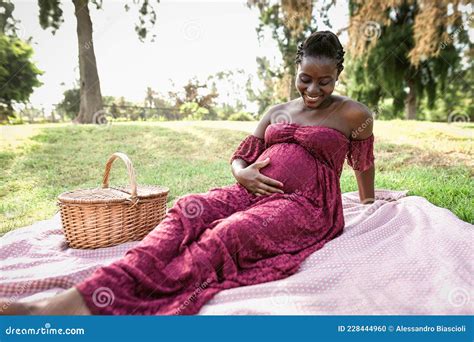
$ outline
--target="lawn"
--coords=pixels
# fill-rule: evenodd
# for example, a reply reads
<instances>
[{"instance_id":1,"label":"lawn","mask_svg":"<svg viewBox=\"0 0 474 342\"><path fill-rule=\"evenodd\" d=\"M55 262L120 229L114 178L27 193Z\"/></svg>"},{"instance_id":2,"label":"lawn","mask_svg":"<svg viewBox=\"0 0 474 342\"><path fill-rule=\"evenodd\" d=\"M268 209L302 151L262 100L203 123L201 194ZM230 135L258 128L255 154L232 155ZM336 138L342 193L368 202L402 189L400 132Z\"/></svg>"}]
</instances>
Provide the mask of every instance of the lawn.
<instances>
[{"instance_id":1,"label":"lawn","mask_svg":"<svg viewBox=\"0 0 474 342\"><path fill-rule=\"evenodd\" d=\"M229 157L240 141L245 135L252 132L257 122L204 121L200 122L186 122L122 123L100 126L64 124L9 126L0 126L0 161L2 168L0 179L0 235L6 232L52 216L57 211L56 198L62 192L78 188L100 186L105 161L112 152L121 151L129 155L138 171L138 184L158 184L170 187L169 204L178 196L192 192L204 192L213 187L231 184L235 181L230 171ZM451 210L464 221L474 223L473 143L474 124L450 124L393 120L395 121L377 121L375 125L376 145L376 188L397 189L409 189L409 195L423 196L436 205ZM342 192L353 191L358 189L352 171L346 164L341 179ZM110 184L120 185L127 182L125 168L120 161L115 161Z\"/></svg>"}]
</instances>

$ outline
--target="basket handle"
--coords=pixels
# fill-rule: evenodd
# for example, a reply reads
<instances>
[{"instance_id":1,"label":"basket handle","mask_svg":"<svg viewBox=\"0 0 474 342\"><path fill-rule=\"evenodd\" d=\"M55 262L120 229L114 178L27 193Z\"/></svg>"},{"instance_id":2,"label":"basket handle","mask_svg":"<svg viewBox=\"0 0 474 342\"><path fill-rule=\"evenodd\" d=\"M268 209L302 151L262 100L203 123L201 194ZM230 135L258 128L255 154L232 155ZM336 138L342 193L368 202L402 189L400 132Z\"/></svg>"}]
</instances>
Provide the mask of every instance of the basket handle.
<instances>
[{"instance_id":1,"label":"basket handle","mask_svg":"<svg viewBox=\"0 0 474 342\"><path fill-rule=\"evenodd\" d=\"M126 165L129 178L129 182L131 187L131 198L137 198L137 190L136 175L135 170L131 161L126 154L120 152L116 152L111 155L106 163L105 172L103 177L102 188L109 188L109 177L112 165L114 161L118 158L122 159L122 160Z\"/></svg>"}]
</instances>

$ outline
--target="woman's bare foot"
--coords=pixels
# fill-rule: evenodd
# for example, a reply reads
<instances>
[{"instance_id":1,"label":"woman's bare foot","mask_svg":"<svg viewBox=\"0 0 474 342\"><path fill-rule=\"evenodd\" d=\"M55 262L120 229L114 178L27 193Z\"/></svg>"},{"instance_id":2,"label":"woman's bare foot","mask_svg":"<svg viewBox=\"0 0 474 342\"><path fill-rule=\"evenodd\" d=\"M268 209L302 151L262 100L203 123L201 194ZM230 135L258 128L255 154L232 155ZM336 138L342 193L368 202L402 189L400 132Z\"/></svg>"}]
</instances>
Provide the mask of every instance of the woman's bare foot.
<instances>
[{"instance_id":1,"label":"woman's bare foot","mask_svg":"<svg viewBox=\"0 0 474 342\"><path fill-rule=\"evenodd\" d=\"M14 302L12 303L5 298L0 300L0 315L32 315L33 309L33 307L32 303L24 303Z\"/></svg>"},{"instance_id":2,"label":"woman's bare foot","mask_svg":"<svg viewBox=\"0 0 474 342\"><path fill-rule=\"evenodd\" d=\"M91 313L87 307L80 294L75 287L73 287L51 298L34 302L23 303L15 302L12 303L5 299L0 299L0 315L91 315Z\"/></svg>"}]
</instances>

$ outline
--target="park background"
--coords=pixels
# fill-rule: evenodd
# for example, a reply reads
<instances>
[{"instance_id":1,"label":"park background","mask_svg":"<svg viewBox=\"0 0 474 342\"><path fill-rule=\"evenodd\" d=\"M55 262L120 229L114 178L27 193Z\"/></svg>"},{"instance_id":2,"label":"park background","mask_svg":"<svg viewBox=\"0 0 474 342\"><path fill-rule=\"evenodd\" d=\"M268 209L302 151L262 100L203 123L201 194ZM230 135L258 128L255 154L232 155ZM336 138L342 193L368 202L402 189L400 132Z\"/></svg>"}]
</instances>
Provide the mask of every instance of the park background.
<instances>
[{"instance_id":1,"label":"park background","mask_svg":"<svg viewBox=\"0 0 474 342\"><path fill-rule=\"evenodd\" d=\"M410 190L409 195L423 196L436 205L450 210L463 220L474 223L472 141L474 129L473 68L474 15L470 1L422 1L418 0L368 1L155 1L150 0L118 1L80 0L10 1L0 0L0 162L0 234L52 216L57 210L56 197L66 190L99 186L105 162L110 154L119 150L130 156L138 172L138 184L160 184L170 188L169 203L179 196L234 182L228 161L231 154L243 137L251 132L268 106L297 97L294 84L296 46L312 31L329 29L338 35L346 51L344 67L335 93L351 97L367 105L375 115L374 133L376 137L376 188ZM353 172L346 165L341 180L342 192L355 191L357 186ZM125 168L116 164L111 183L126 184Z\"/></svg>"}]
</instances>

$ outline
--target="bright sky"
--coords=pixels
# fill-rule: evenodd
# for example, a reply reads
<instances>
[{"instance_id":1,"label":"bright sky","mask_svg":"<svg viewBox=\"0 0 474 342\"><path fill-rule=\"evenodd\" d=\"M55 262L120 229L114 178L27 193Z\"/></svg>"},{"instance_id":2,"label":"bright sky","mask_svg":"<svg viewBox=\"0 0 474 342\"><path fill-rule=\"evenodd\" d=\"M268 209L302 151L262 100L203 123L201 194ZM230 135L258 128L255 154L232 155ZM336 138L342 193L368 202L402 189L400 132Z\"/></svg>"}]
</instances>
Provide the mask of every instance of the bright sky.
<instances>
[{"instance_id":1,"label":"bright sky","mask_svg":"<svg viewBox=\"0 0 474 342\"><path fill-rule=\"evenodd\" d=\"M244 1L233 0L219 1L167 1L163 0L156 6L158 18L153 31L156 35L155 41L140 42L134 28L138 19L137 8L131 0L127 1L132 9L128 13L124 9L124 1L116 0L106 0L101 10L96 10L94 6L90 5L94 32L93 37L101 87L103 95L121 96L134 101L143 101L147 85L164 93L171 88L170 78L178 87L194 76L204 80L209 75L220 71L242 69L248 74L256 74L256 56L266 56L271 60L279 61L280 55L273 40L269 37L259 45L255 29L258 25L258 11L247 7ZM54 36L50 30L44 30L40 27L38 17L38 6L36 0L17 0L15 4L14 16L21 21L19 35L23 38L33 37L34 59L41 70L45 72L41 79L44 85L36 89L30 100L34 106L49 108L53 104L61 101L63 91L72 87L78 75L76 21L73 9L72 1L62 1L64 23ZM339 3L331 18L335 32L347 23L347 5ZM322 23L317 29L327 29ZM340 41L344 44L346 37L342 36ZM243 90L245 78L241 80Z\"/></svg>"}]
</instances>

